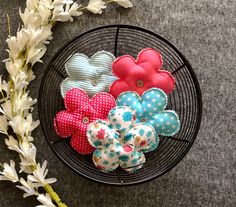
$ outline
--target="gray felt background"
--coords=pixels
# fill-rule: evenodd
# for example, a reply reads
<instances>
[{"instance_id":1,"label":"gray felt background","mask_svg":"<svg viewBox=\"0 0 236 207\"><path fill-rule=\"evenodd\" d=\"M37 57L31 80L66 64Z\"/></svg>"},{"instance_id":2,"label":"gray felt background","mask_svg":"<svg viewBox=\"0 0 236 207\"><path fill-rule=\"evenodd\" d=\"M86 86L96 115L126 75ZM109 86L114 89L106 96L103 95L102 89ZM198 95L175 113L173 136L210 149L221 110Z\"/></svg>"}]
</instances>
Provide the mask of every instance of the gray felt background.
<instances>
[{"instance_id":1,"label":"gray felt background","mask_svg":"<svg viewBox=\"0 0 236 207\"><path fill-rule=\"evenodd\" d=\"M135 6L131 11L112 6L100 16L86 14L80 17L73 23L59 24L54 30L54 39L50 44L44 59L44 63L35 67L37 78L30 87L32 96L37 97L42 75L49 61L63 44L84 31L100 25L116 23L123 23L141 26L159 33L173 43L190 61L199 79L203 95L203 118L200 132L192 148L184 159L173 169L165 175L152 181L137 186L125 187L114 187L93 182L75 174L69 169L53 154L45 140L40 128L35 131L34 136L38 151L38 160L49 159L50 176L57 177L58 181L54 186L64 201L72 207L114 207L118 206L127 207L155 206L172 207L199 206L208 207L231 207L236 206L236 195L235 174L236 170L235 137L236 83L236 43L236 0L133 0ZM7 36L7 21L6 14L10 14L12 31L16 32L19 22L18 7L24 7L25 0L0 0L1 23L0 44L0 56L2 60L7 57L5 40ZM22 199L22 192L16 189L13 184L6 182L0 182L0 207L32 207L38 204L35 198ZM4 140L0 138L0 163L11 159L17 159L17 155L9 153L4 144ZM1 74L4 73L4 64L0 62ZM37 117L37 107L34 113Z\"/></svg>"}]
</instances>

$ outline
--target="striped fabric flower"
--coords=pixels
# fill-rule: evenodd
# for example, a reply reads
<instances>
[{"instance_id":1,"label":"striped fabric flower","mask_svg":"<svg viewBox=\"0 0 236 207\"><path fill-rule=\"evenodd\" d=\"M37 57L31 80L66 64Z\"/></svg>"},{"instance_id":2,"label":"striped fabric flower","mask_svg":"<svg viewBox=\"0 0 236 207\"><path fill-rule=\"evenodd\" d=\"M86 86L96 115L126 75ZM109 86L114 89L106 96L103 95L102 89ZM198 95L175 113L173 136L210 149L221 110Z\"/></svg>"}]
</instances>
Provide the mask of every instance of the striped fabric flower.
<instances>
[{"instance_id":1,"label":"striped fabric flower","mask_svg":"<svg viewBox=\"0 0 236 207\"><path fill-rule=\"evenodd\" d=\"M73 88L80 88L87 92L87 94L91 97L100 92L108 92L111 84L116 78L112 74L112 64L115 59L114 55L108 52L104 51L100 51L96 53L89 59L86 55L78 53L74 54L67 62L65 66L66 71L69 77L64 80L61 85L61 93L64 98L67 91Z\"/></svg>"}]
</instances>

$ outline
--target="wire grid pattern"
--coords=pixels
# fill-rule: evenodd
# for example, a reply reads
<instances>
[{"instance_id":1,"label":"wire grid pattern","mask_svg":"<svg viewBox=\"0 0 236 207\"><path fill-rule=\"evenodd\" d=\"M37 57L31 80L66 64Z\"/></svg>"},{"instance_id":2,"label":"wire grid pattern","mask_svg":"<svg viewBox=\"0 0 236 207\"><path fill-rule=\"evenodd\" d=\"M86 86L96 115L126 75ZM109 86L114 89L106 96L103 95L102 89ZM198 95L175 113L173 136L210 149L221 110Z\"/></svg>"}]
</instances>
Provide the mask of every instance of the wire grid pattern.
<instances>
[{"instance_id":1,"label":"wire grid pattern","mask_svg":"<svg viewBox=\"0 0 236 207\"><path fill-rule=\"evenodd\" d=\"M110 25L93 29L82 34L77 37L64 46L55 56L51 61L43 76L39 96L39 115L43 132L49 144L57 156L68 166L76 172L86 177L99 182L116 185L127 185L140 183L162 175L174 167L188 152L197 136L200 126L202 111L202 103L201 92L197 78L191 66L185 57L170 43L162 37L152 32L145 29L133 26L123 25ZM72 55L78 52L91 56L98 51L104 50L112 53L117 57L125 54L129 54L136 57L139 51L148 47L154 48L162 54L163 60L163 69L167 70L172 73L176 80L176 85L174 91L168 95L168 104L166 109L170 109L175 110L179 117L181 124L180 131L175 135L171 137L167 137L161 136L159 147L153 152L146 154L146 162L141 170L134 173L127 173L120 169L109 173L98 170L94 165L92 161L91 155L85 156L78 154L70 145L70 139L62 139L56 135L53 125L53 120L57 112L64 109L64 104L63 99L60 93L60 84L67 76L64 65Z\"/></svg>"}]
</instances>

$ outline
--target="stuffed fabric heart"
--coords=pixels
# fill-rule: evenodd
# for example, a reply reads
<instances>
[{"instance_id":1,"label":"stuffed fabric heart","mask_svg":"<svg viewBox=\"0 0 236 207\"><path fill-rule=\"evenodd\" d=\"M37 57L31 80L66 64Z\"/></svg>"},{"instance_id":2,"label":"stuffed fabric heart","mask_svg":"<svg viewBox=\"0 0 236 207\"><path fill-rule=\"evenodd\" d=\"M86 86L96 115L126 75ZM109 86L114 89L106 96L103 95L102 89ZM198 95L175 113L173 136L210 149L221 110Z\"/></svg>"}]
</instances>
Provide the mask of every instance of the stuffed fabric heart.
<instances>
[{"instance_id":1,"label":"stuffed fabric heart","mask_svg":"<svg viewBox=\"0 0 236 207\"><path fill-rule=\"evenodd\" d=\"M102 119L106 120L108 115L109 111L116 106L115 99L109 94L104 92L96 94L90 101L87 94L83 90L78 88L70 89L66 94L64 101L66 110L60 111L56 116L54 120L54 126L56 130L57 134L63 138L70 137L71 135L71 145L78 153L83 154L89 154L93 152L94 148L90 144L87 139L86 135L86 131L89 124L98 119Z\"/></svg>"},{"instance_id":2,"label":"stuffed fabric heart","mask_svg":"<svg viewBox=\"0 0 236 207\"><path fill-rule=\"evenodd\" d=\"M90 124L87 130L87 136L89 141L96 149L93 154L93 161L96 166L100 169L106 171L113 171L119 166L128 172L135 171L141 168L145 162L145 157L143 152L148 152L156 148L159 142L159 140L153 127L143 124L135 125L135 116L134 111L127 107L123 106L119 107L116 107L109 112L108 117L108 121L98 120Z\"/></svg>"},{"instance_id":3,"label":"stuffed fabric heart","mask_svg":"<svg viewBox=\"0 0 236 207\"><path fill-rule=\"evenodd\" d=\"M164 110L167 105L167 97L165 93L161 89L153 88L148 90L143 93L142 98L135 92L124 92L118 97L116 101L118 106L127 106L131 108L136 111L137 123L141 123L144 122L151 125L155 128L157 134L160 134L166 136L172 136L178 132L180 128L180 122L178 116L174 111L170 110Z\"/></svg>"},{"instance_id":4,"label":"stuffed fabric heart","mask_svg":"<svg viewBox=\"0 0 236 207\"><path fill-rule=\"evenodd\" d=\"M113 74L117 76L119 80L114 81L111 86L109 91L116 99L122 92L129 91L133 91L137 92L140 96L148 89L155 87L159 88L168 93L172 92L174 88L175 80L171 74L168 71L160 70L162 66L162 58L160 53L150 48L141 51L138 56L137 61L132 57L128 55L123 56L119 58L114 62L112 66Z\"/></svg>"},{"instance_id":5,"label":"stuffed fabric heart","mask_svg":"<svg viewBox=\"0 0 236 207\"><path fill-rule=\"evenodd\" d=\"M61 85L61 93L64 98L67 91L73 88L81 88L87 92L90 97L100 92L107 92L111 83L117 78L111 74L112 63L115 59L114 55L108 52L104 51L100 51L96 53L89 59L86 55L78 53L74 54L67 62L65 66L66 71L69 77L64 80Z\"/></svg>"}]
</instances>

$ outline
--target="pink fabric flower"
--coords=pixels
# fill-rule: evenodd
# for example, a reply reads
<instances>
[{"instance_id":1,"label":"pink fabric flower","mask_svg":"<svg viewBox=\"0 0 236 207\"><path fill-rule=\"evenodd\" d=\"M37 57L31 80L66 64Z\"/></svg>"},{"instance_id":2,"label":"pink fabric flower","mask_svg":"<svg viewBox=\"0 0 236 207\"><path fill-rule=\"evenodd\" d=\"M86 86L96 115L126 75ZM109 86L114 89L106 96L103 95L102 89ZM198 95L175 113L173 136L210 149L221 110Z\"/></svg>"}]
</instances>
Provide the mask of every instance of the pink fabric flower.
<instances>
[{"instance_id":1,"label":"pink fabric flower","mask_svg":"<svg viewBox=\"0 0 236 207\"><path fill-rule=\"evenodd\" d=\"M94 151L94 147L91 146L87 139L86 135L86 131L89 124L97 120L97 119L101 119L106 120L108 115L109 111L116 106L115 99L109 94L104 92L96 94L90 101L89 96L81 89L75 88L68 91L64 99L65 106L66 110L60 111L56 116L54 120L54 126L56 130L57 134L63 138L71 137L71 145L78 153L83 154L89 154ZM101 131L101 137L103 134Z\"/></svg>"},{"instance_id":2,"label":"pink fabric flower","mask_svg":"<svg viewBox=\"0 0 236 207\"><path fill-rule=\"evenodd\" d=\"M112 68L114 76L115 75L120 79L114 81L110 88L110 92L116 99L122 92L129 91L136 91L140 96L147 90L151 88L158 88L162 89L165 93L169 93L173 91L175 82L174 78L168 71L160 70L163 64L161 54L152 48L148 48L141 51L138 56L136 61L132 56L126 55L119 58L114 62Z\"/></svg>"}]
</instances>

